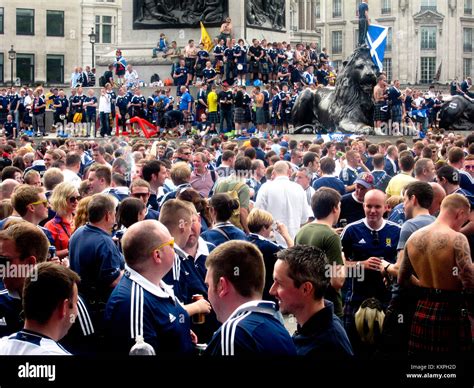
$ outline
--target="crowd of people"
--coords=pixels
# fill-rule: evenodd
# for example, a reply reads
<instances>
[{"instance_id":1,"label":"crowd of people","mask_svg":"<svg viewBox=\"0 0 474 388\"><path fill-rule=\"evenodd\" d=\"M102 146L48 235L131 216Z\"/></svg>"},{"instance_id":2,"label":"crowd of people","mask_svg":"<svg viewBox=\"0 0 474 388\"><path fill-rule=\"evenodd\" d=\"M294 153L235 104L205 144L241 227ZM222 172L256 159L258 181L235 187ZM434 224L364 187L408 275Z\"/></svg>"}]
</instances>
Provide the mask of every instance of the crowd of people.
<instances>
[{"instance_id":1,"label":"crowd of people","mask_svg":"<svg viewBox=\"0 0 474 388\"><path fill-rule=\"evenodd\" d=\"M231 20L225 20L212 53L190 40L182 52L162 34L153 55L172 58L171 83L178 88L174 97L169 85L143 97L138 74L117 49L115 61L99 79L100 95L96 97L94 69L76 68L71 77L71 97L55 87L46 94L43 88L0 89L0 177L0 355L83 355L240 356L306 356L321 360L384 359L415 356L468 356L472 350L474 268L470 252L474 245L474 135L434 134L441 97L431 86L427 93L407 89L403 94L396 79L389 86L383 73L374 90L376 132L389 122L391 134L403 134L404 122L419 122L421 138L410 146L402 136L393 143L346 136L339 142L322 139L297 141L288 135L293 107L302 89L327 86L335 82L326 49L319 53L315 45L272 43L253 39L251 44L233 38ZM129 120L138 117L157 126L159 139L128 138ZM53 109L57 138L35 139L27 134L46 136L45 109ZM451 93L469 97L470 78L459 85L453 83ZM369 25L367 1L359 9L364 30ZM67 133L62 129L66 123L81 124L81 133ZM167 132L183 135L181 141L165 138ZM296 331L290 333L289 316L297 321ZM122 136L111 136L116 124ZM359 45L365 44L365 34L361 33ZM191 95L191 86L197 86L197 95Z\"/></svg>"},{"instance_id":2,"label":"crowd of people","mask_svg":"<svg viewBox=\"0 0 474 388\"><path fill-rule=\"evenodd\" d=\"M0 304L0 354L147 354L170 355L305 355L321 359L339 359L464 354L472 348L472 319L473 265L470 252L473 245L474 135L430 134L410 147L402 137L394 143L345 138L342 142L297 141L286 135L266 140L254 137L242 143L214 136L209 145L191 138L182 142L111 137L103 140L52 139L37 142L22 134L18 142L1 137L0 234L1 269ZM293 334L283 325L282 315L294 315L298 328Z\"/></svg>"},{"instance_id":3,"label":"crowd of people","mask_svg":"<svg viewBox=\"0 0 474 388\"><path fill-rule=\"evenodd\" d=\"M130 130L130 119L137 117L144 119L157 128L157 137L195 135L207 138L225 133L230 137L266 137L289 133L293 127L292 112L300 94L307 88L325 87L334 83L335 75L331 69L326 49L319 54L313 44L305 50L300 43L294 51L286 42L270 44L273 48L265 49L267 42L254 39L249 49L241 39L232 49L232 59L226 59L230 54L227 48L219 54L219 44L214 49L213 59L200 44L200 50L190 41L183 56L172 48L164 54L176 59L169 82L176 86L176 92L169 86L158 86L150 96L143 95L138 74L118 49L116 60L99 80L100 90L94 89L95 81L94 69L77 67L71 77L71 95L67 96L63 89L53 87L47 93L41 85L34 89L23 87L18 90L14 87L0 89L0 127L9 140L22 134L44 136L53 131L59 136L103 137L110 136L115 128L126 135ZM438 130L438 114L444 102L444 96L431 85L428 91L407 88L401 91L399 80L388 81L382 72L374 89L374 130L377 135L424 136L429 129ZM472 81L469 76L462 82L452 81L450 95L461 95L468 99L472 98ZM53 110L53 126L47 129L46 110ZM277 56L272 60L273 50Z\"/></svg>"}]
</instances>

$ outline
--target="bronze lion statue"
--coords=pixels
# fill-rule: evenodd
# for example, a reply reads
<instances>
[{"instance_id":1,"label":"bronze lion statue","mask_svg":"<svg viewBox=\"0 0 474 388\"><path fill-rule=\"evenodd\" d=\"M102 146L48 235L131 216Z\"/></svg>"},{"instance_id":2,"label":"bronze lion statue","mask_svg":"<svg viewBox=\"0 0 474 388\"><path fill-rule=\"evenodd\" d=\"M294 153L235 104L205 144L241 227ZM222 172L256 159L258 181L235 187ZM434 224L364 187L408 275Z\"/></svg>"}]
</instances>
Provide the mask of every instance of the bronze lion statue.
<instances>
[{"instance_id":1,"label":"bronze lion statue","mask_svg":"<svg viewBox=\"0 0 474 388\"><path fill-rule=\"evenodd\" d=\"M474 102L470 101L466 98L462 96L454 96L451 100L444 103L440 111L440 122L439 127L448 130L463 130L474 131Z\"/></svg>"},{"instance_id":2,"label":"bronze lion statue","mask_svg":"<svg viewBox=\"0 0 474 388\"><path fill-rule=\"evenodd\" d=\"M292 117L295 128L295 133L331 132L340 131L347 133L369 134L373 126L373 115L374 111L373 92L379 73L378 67L374 63L370 55L370 50L364 46L355 50L345 63L343 70L339 73L336 81L335 88L320 88L315 91L307 89L300 94L292 110Z\"/></svg>"}]
</instances>

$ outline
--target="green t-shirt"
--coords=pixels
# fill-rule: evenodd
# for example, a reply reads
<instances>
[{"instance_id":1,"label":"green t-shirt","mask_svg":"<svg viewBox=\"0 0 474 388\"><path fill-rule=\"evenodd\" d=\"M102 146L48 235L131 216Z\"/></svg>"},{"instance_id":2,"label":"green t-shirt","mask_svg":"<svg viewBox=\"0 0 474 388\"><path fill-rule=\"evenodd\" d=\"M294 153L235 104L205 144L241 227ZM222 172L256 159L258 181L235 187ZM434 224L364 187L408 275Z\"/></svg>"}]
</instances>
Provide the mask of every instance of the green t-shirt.
<instances>
[{"instance_id":1,"label":"green t-shirt","mask_svg":"<svg viewBox=\"0 0 474 388\"><path fill-rule=\"evenodd\" d=\"M231 191L238 187L237 191L239 199L240 207L248 210L250 205L250 190L245 181L246 180L241 180L231 176L231 177L218 181L216 186L215 193L219 193Z\"/></svg>"},{"instance_id":2,"label":"green t-shirt","mask_svg":"<svg viewBox=\"0 0 474 388\"><path fill-rule=\"evenodd\" d=\"M319 248L326 253L329 264L343 265L341 238L327 225L311 223L302 227L295 237L295 244L300 245L307 245ZM329 287L324 297L334 303L334 309L335 315L342 317L343 315L341 292Z\"/></svg>"}]
</instances>

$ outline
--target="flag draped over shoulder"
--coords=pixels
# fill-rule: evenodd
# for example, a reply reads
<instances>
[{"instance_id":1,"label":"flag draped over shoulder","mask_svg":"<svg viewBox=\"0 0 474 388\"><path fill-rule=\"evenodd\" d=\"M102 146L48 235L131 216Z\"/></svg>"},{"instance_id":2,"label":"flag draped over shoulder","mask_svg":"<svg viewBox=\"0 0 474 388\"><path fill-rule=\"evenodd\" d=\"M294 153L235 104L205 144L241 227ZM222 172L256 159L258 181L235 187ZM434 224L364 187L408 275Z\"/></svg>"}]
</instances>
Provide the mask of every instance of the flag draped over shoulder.
<instances>
[{"instance_id":1,"label":"flag draped over shoulder","mask_svg":"<svg viewBox=\"0 0 474 388\"><path fill-rule=\"evenodd\" d=\"M387 40L388 28L383 26L375 25L369 25L367 34L367 38L372 58L374 62L379 68L381 72L383 69L383 63L385 51Z\"/></svg>"},{"instance_id":2,"label":"flag draped over shoulder","mask_svg":"<svg viewBox=\"0 0 474 388\"><path fill-rule=\"evenodd\" d=\"M201 28L201 42L204 46L205 50L209 52L211 51L213 47L213 43L211 38L202 22L200 22Z\"/></svg>"}]
</instances>

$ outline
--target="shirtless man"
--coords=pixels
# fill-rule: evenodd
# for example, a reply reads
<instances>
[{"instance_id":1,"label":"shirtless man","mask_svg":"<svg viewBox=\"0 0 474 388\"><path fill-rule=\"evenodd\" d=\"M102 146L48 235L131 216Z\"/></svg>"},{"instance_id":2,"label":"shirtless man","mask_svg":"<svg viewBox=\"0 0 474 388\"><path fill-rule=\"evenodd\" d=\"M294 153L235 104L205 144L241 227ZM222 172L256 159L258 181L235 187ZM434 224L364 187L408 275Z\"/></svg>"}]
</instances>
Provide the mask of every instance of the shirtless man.
<instances>
[{"instance_id":1,"label":"shirtless man","mask_svg":"<svg viewBox=\"0 0 474 388\"><path fill-rule=\"evenodd\" d=\"M383 135L387 134L382 130L382 124L386 121L387 111L383 111L382 109L388 109L386 101L386 91L387 85L386 80L386 76L383 74L379 76L377 85L374 88L374 97L375 107L374 105L375 112L374 116L375 126L375 135Z\"/></svg>"},{"instance_id":2,"label":"shirtless man","mask_svg":"<svg viewBox=\"0 0 474 388\"><path fill-rule=\"evenodd\" d=\"M470 352L471 343L471 325L466 303L472 295L474 288L474 268L467 238L458 231L474 214L470 209L469 201L463 196L459 194L451 194L444 199L441 205L441 211L436 221L430 225L414 233L406 243L404 257L400 268L398 280L399 284L407 287L410 283L421 287L421 293L411 327L409 343L409 352L413 354Z\"/></svg>"},{"instance_id":3,"label":"shirtless man","mask_svg":"<svg viewBox=\"0 0 474 388\"><path fill-rule=\"evenodd\" d=\"M188 84L192 82L193 82L195 74L195 69L194 67L196 62L197 54L199 50L198 49L195 45L194 40L189 40L187 45L184 49L185 65L188 70Z\"/></svg>"},{"instance_id":4,"label":"shirtless man","mask_svg":"<svg viewBox=\"0 0 474 388\"><path fill-rule=\"evenodd\" d=\"M220 41L220 39L224 39L226 47L230 47L230 40L232 36L232 31L233 27L232 22L230 17L227 17L224 23L221 25L220 30L220 34L218 38Z\"/></svg>"}]
</instances>

